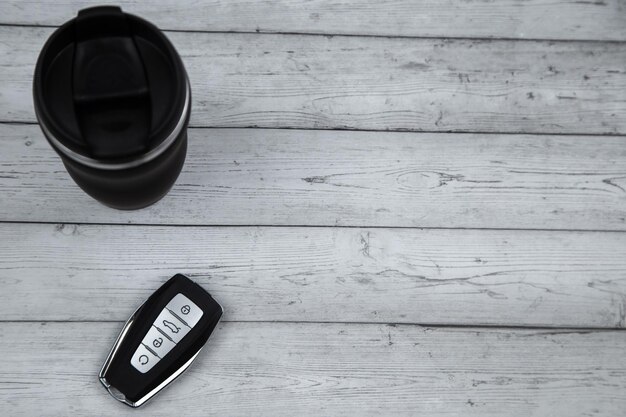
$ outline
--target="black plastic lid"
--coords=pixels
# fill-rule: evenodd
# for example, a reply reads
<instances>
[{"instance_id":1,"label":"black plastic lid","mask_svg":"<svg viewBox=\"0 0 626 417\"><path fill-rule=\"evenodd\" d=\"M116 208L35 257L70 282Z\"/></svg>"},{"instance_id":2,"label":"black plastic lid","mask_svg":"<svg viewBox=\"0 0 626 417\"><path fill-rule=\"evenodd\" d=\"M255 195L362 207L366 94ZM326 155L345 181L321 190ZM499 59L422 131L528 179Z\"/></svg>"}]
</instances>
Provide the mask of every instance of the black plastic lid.
<instances>
[{"instance_id":1,"label":"black plastic lid","mask_svg":"<svg viewBox=\"0 0 626 417\"><path fill-rule=\"evenodd\" d=\"M69 21L53 33L40 53L34 76L34 99L37 116L51 143L60 151L104 162L132 160L148 153L161 145L189 114L189 94L187 77L181 59L169 41L158 28L143 19L122 12L119 7L104 6L81 10L76 18Z\"/></svg>"}]
</instances>

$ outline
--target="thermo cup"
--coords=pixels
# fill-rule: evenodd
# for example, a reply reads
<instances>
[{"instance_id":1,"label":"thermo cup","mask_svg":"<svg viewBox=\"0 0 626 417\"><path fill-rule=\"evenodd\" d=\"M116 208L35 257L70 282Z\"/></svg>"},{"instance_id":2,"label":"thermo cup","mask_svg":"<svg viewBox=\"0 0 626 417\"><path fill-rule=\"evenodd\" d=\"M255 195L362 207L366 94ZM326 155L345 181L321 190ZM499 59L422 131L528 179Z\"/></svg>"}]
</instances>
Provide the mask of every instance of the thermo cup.
<instances>
[{"instance_id":1,"label":"thermo cup","mask_svg":"<svg viewBox=\"0 0 626 417\"><path fill-rule=\"evenodd\" d=\"M169 191L183 167L187 146L187 129L191 104L191 94L188 78L182 62L175 48L159 29L144 19L125 13L118 7L103 6L81 10L76 17L60 27L50 36L39 55L34 76L33 88L35 112L43 133L53 148L57 152L71 177L88 195L109 206L120 209L136 209L147 206L157 201Z\"/></svg>"}]
</instances>

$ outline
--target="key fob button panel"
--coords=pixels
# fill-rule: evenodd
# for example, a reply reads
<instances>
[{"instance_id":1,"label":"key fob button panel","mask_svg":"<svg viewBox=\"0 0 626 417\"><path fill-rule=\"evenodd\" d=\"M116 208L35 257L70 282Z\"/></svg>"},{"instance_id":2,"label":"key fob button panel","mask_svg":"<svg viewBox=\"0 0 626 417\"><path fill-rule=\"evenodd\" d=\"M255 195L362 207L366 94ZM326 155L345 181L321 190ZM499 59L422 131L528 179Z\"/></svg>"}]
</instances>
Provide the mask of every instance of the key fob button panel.
<instances>
[{"instance_id":1,"label":"key fob button panel","mask_svg":"<svg viewBox=\"0 0 626 417\"><path fill-rule=\"evenodd\" d=\"M142 373L146 372L176 346L198 322L203 315L203 311L185 295L178 293L174 297L161 312L144 338L131 359L131 363L133 367ZM146 347L157 358L155 362L151 357L149 361L141 355L138 356L138 352L143 352ZM137 360L140 356L146 363ZM185 321L181 316L185 317Z\"/></svg>"}]
</instances>

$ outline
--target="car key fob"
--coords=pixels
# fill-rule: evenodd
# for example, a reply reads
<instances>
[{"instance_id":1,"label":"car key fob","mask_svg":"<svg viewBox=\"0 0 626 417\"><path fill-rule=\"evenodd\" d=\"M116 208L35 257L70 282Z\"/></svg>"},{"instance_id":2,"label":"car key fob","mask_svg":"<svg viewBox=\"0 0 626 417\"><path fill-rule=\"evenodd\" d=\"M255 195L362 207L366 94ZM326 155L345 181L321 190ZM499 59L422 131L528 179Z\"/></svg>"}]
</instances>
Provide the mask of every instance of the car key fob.
<instances>
[{"instance_id":1,"label":"car key fob","mask_svg":"<svg viewBox=\"0 0 626 417\"><path fill-rule=\"evenodd\" d=\"M170 383L189 367L207 341L222 316L223 309L204 289L183 275L177 274L163 285L144 302L127 321L120 333L99 374L100 380L112 396L130 406L139 407Z\"/></svg>"}]
</instances>

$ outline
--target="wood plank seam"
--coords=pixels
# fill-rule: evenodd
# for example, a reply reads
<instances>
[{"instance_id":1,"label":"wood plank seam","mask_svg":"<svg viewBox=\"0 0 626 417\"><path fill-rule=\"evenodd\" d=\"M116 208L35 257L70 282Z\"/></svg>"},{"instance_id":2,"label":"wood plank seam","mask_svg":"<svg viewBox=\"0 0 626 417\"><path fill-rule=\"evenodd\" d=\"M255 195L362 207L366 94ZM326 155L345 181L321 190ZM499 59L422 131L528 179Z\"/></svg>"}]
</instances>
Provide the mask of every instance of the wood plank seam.
<instances>
[{"instance_id":1,"label":"wood plank seam","mask_svg":"<svg viewBox=\"0 0 626 417\"><path fill-rule=\"evenodd\" d=\"M626 233L626 230L612 229L585 229L539 228L493 227L454 227L432 226L378 226L356 225L319 225L297 224L254 224L256 223L244 224L211 223L197 224L192 223L186 224L134 223L98 222L57 222L53 221L19 220L0 220L0 224L22 224L26 225L30 224L53 225L60 227L69 226L112 226L145 227L196 228L278 228L312 228L345 229L418 230L431 230L435 231L440 230L477 231L513 231L536 232L560 232L583 233Z\"/></svg>"},{"instance_id":2,"label":"wood plank seam","mask_svg":"<svg viewBox=\"0 0 626 417\"><path fill-rule=\"evenodd\" d=\"M533 330L540 331L544 334L588 334L606 332L615 332L626 331L626 327L575 327L562 325L556 326L514 325L508 325L502 324L494 325L476 324L478 325L466 324L454 324L407 322L379 321L318 321L296 320L236 320L222 319L219 323L242 324L287 324L310 325L348 325L361 326L378 325L395 327L396 326L403 326L421 328L426 330L431 329L455 329L482 330L486 331L493 330L518 330L529 331ZM21 323L28 324L46 323L69 324L94 323L124 324L126 320L107 320L103 319L95 320L65 320L43 319L22 320L14 319L0 319L0 324L17 324Z\"/></svg>"},{"instance_id":3,"label":"wood plank seam","mask_svg":"<svg viewBox=\"0 0 626 417\"><path fill-rule=\"evenodd\" d=\"M267 35L304 36L323 37L327 38L338 37L374 38L391 39L444 40L464 40L487 41L535 42L556 43L580 43L621 44L626 43L626 40L611 39L607 40L589 39L563 39L541 38L526 37L522 38L510 37L499 37L495 36L491 37L477 36L421 36L399 35L346 34L347 33L326 33L259 30L261 31L231 30L207 30L163 29L163 33L218 34L244 34ZM55 29L59 27L58 25L34 24L0 23L0 27L48 28Z\"/></svg>"},{"instance_id":4,"label":"wood plank seam","mask_svg":"<svg viewBox=\"0 0 626 417\"><path fill-rule=\"evenodd\" d=\"M237 130L286 130L301 131L305 132L309 131L348 132L392 133L418 133L438 135L453 134L472 134L498 136L508 136L519 135L545 137L546 136L571 137L583 136L596 137L617 137L626 139L626 135L619 133L609 133L611 132L589 134L570 132L557 132L553 133L543 132L503 131L487 131L465 130L460 129L456 130L430 130L426 129L416 130L399 129L387 130L381 130L361 128L333 127L292 127L242 126L215 125L207 126L190 124L187 129L208 130L224 130L228 129ZM35 121L5 120L0 120L0 125L15 126L39 126L39 123Z\"/></svg>"},{"instance_id":5,"label":"wood plank seam","mask_svg":"<svg viewBox=\"0 0 626 417\"><path fill-rule=\"evenodd\" d=\"M617 234L626 233L626 230L614 229L589 229L537 228L501 227L456 227L434 226L389 226L367 225L326 225L292 224L260 224L252 223L246 224L210 223L199 224L191 223L164 224L156 223L139 223L135 222L131 223L101 222L52 221L22 220L0 220L0 225L5 224L9 225L13 224L36 225L53 225L60 228L67 226L116 226L141 227L196 228L205 228L209 229L230 228L281 228L286 229L293 228L351 229L410 230L473 231L513 231L536 232L593 233L613 233Z\"/></svg>"}]
</instances>

